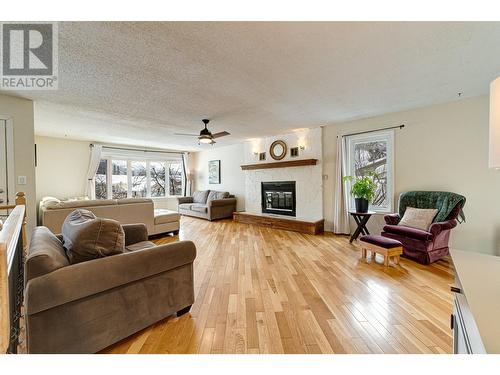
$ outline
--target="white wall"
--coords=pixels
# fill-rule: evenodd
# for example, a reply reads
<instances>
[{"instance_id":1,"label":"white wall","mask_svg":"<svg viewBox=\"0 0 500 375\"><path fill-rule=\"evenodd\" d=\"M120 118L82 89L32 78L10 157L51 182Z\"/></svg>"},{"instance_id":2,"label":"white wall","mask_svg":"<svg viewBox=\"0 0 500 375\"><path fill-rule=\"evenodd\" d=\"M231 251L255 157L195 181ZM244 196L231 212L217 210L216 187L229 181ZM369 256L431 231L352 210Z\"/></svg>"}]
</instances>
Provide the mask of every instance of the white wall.
<instances>
[{"instance_id":1,"label":"white wall","mask_svg":"<svg viewBox=\"0 0 500 375\"><path fill-rule=\"evenodd\" d=\"M8 118L12 120L14 131L14 158L15 192L21 191L26 193L27 203L27 220L28 238L30 238L31 232L36 223L36 195L35 178L34 155L34 125L33 102L29 100L11 96L0 94L0 116ZM27 185L17 185L17 176L26 176L27 180Z\"/></svg>"},{"instance_id":2,"label":"white wall","mask_svg":"<svg viewBox=\"0 0 500 375\"><path fill-rule=\"evenodd\" d=\"M422 108L328 126L323 128L324 174L328 175L328 179L324 181L324 213L327 228L332 229L335 160L336 162L336 135L350 132L373 129L396 125L405 124L405 129L395 131L395 203L400 193L409 190L442 190L460 193L468 199L464 210L467 220L452 231L451 246L460 249L500 255L500 171L488 169L488 132L489 98L484 96L440 105ZM374 232L380 232L384 221L381 215L371 219L370 229Z\"/></svg>"},{"instance_id":3,"label":"white wall","mask_svg":"<svg viewBox=\"0 0 500 375\"><path fill-rule=\"evenodd\" d=\"M85 196L85 191L86 173L88 168L90 152L89 142L50 137L36 136L35 140L37 147L37 164L36 171L37 201L46 196L51 196L62 199Z\"/></svg>"},{"instance_id":4,"label":"white wall","mask_svg":"<svg viewBox=\"0 0 500 375\"><path fill-rule=\"evenodd\" d=\"M245 176L240 166L244 163L244 148L242 144L228 146L215 148L193 153L192 154L192 160L194 179L194 190L212 190L227 191L232 194L237 198L237 211L245 211ZM208 162L211 160L221 160L221 184L209 184L208 179Z\"/></svg>"},{"instance_id":5,"label":"white wall","mask_svg":"<svg viewBox=\"0 0 500 375\"><path fill-rule=\"evenodd\" d=\"M321 128L315 129L305 129L287 134L279 135L272 137L256 139L245 143L245 164L253 164L274 162L269 153L270 145L277 140L283 140L287 145L287 154L281 161L313 158L318 160L317 165L285 168L252 170L245 171L245 180L246 212L261 213L261 182L278 181L296 181L296 219L315 221L323 218L322 169L322 135ZM290 157L290 148L304 146L304 150L299 150L299 157ZM259 162L258 152L266 152L266 160Z\"/></svg>"}]
</instances>

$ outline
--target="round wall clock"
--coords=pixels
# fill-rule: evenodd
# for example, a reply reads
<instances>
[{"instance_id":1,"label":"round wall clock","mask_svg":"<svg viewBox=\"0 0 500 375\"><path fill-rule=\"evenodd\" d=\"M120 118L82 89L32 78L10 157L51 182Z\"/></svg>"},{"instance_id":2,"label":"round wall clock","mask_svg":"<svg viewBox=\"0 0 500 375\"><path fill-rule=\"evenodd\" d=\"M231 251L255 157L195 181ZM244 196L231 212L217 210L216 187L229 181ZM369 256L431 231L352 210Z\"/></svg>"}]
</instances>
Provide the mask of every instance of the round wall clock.
<instances>
[{"instance_id":1,"label":"round wall clock","mask_svg":"<svg viewBox=\"0 0 500 375\"><path fill-rule=\"evenodd\" d=\"M287 152L287 146L285 142L281 140L276 140L271 144L270 149L270 153L271 157L275 160L280 160L284 158L286 156Z\"/></svg>"}]
</instances>

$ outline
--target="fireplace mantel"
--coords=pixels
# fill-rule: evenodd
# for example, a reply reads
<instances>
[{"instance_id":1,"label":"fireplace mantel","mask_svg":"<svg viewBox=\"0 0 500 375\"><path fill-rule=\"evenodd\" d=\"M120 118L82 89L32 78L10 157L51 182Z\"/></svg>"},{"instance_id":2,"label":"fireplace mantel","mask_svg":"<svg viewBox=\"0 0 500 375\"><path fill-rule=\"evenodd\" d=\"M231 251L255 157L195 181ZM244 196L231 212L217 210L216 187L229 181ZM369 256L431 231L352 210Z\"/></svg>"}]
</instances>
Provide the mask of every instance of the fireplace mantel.
<instances>
[{"instance_id":1,"label":"fireplace mantel","mask_svg":"<svg viewBox=\"0 0 500 375\"><path fill-rule=\"evenodd\" d=\"M291 160L279 162L265 163L259 163L253 164L241 165L241 170L251 170L266 169L277 168L296 167L303 166L316 165L318 160L319 159L302 159L298 160Z\"/></svg>"}]
</instances>

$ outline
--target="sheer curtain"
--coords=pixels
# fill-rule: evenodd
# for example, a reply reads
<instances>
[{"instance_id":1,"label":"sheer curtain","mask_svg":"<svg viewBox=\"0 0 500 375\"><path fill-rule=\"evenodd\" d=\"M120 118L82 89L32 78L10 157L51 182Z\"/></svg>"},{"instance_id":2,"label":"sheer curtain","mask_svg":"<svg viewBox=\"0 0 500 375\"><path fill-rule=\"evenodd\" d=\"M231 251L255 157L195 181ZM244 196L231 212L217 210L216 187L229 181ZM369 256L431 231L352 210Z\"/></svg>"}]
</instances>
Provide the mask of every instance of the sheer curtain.
<instances>
[{"instance_id":1,"label":"sheer curtain","mask_svg":"<svg viewBox=\"0 0 500 375\"><path fill-rule=\"evenodd\" d=\"M86 177L85 195L91 199L95 199L95 192L94 177L97 171L101 159L102 151L102 145L92 145L90 158L89 165Z\"/></svg>"},{"instance_id":2,"label":"sheer curtain","mask_svg":"<svg viewBox=\"0 0 500 375\"><path fill-rule=\"evenodd\" d=\"M337 234L350 234L348 207L348 198L345 185L341 178L345 175L346 165L346 138L341 135L337 136L337 152L335 177L336 177L335 183L334 200L334 208L333 231Z\"/></svg>"},{"instance_id":3,"label":"sheer curtain","mask_svg":"<svg viewBox=\"0 0 500 375\"><path fill-rule=\"evenodd\" d=\"M186 152L182 155L183 172L184 184L184 188L183 195L186 196L191 194L191 182L189 177L189 173L188 169L189 165L189 154L190 153Z\"/></svg>"}]
</instances>

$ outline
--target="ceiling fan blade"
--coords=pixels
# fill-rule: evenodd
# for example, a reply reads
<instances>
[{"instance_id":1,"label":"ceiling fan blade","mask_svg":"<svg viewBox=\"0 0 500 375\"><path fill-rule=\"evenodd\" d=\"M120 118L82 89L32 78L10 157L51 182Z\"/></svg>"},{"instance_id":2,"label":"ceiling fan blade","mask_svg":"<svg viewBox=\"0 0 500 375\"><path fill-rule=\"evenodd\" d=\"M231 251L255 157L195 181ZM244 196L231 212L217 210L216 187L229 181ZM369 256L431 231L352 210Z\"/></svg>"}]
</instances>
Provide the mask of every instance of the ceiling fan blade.
<instances>
[{"instance_id":1,"label":"ceiling fan blade","mask_svg":"<svg viewBox=\"0 0 500 375\"><path fill-rule=\"evenodd\" d=\"M195 134L181 133L174 133L174 135L181 136L192 136L199 137L199 134Z\"/></svg>"},{"instance_id":2,"label":"ceiling fan blade","mask_svg":"<svg viewBox=\"0 0 500 375\"><path fill-rule=\"evenodd\" d=\"M226 131L223 131L218 133L212 134L212 138L219 138L221 137L230 135L230 133Z\"/></svg>"}]
</instances>

